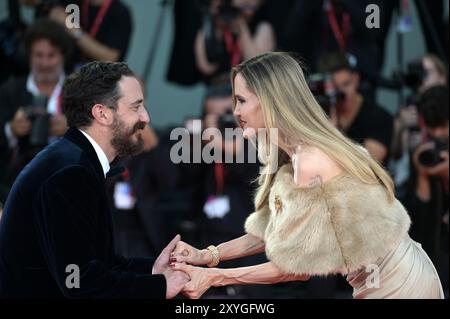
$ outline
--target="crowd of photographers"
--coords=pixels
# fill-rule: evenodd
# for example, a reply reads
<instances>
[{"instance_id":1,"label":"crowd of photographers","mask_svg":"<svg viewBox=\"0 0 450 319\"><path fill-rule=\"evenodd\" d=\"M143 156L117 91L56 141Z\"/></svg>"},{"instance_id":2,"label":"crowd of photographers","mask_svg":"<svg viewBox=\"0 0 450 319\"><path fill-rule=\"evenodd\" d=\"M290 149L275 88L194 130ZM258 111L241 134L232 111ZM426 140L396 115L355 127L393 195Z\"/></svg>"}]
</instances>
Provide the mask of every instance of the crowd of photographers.
<instances>
[{"instance_id":1,"label":"crowd of photographers","mask_svg":"<svg viewBox=\"0 0 450 319\"><path fill-rule=\"evenodd\" d=\"M242 163L194 161L195 139L209 128L216 128L223 134L227 128L237 128L233 117L229 72L232 67L244 60L265 52L279 49L297 52L302 58L312 91L332 122L348 136L365 146L372 156L387 168L395 181L398 197L407 208L412 220L411 236L422 245L438 269L444 288L448 292L448 219L449 165L448 161L449 129L448 62L439 54L443 50L448 53L448 36L444 30L444 22L433 19L431 26L422 25L429 53L415 61L409 61L408 67L393 79L383 79L381 73L384 57L384 44L391 18L396 10L401 11L399 1L390 1L220 0L183 0L174 2L175 31L174 44L167 80L184 85L204 82L206 91L200 113L180 124L189 132L189 139L183 142L192 150L189 163L176 163L170 158L176 141L171 139L172 126L155 130L147 126L144 136L145 152L136 157L116 164L125 166L125 171L112 169L107 185L114 216L117 249L125 256L141 256L156 255L175 233L181 233L183 239L197 247L220 243L242 235L244 222L253 209L252 200L260 165L246 160ZM133 23L129 9L119 0L77 0L83 16L80 29L71 29L64 25L66 1L9 0L9 18L0 23L0 57L2 68L0 75L0 209L17 174L44 147L65 133L67 126L60 104L61 90L66 75L87 61L95 60L116 61L125 60ZM331 278L314 278L307 282L265 286L245 286L211 290L206 297L213 295L250 298L299 297L349 297L351 292L339 277ZM223 135L200 142L217 145L223 156L248 158L247 154L254 151L253 144ZM368 3L377 3L386 13L381 29L371 30L366 28L360 12ZM383 85L410 94L401 105L383 105L384 101L375 99L376 90ZM28 27L22 22L19 8L26 5L35 9L35 22ZM232 267L252 264L266 260L264 254L223 265ZM423 10L429 12L442 11L442 1L428 1Z\"/></svg>"}]
</instances>

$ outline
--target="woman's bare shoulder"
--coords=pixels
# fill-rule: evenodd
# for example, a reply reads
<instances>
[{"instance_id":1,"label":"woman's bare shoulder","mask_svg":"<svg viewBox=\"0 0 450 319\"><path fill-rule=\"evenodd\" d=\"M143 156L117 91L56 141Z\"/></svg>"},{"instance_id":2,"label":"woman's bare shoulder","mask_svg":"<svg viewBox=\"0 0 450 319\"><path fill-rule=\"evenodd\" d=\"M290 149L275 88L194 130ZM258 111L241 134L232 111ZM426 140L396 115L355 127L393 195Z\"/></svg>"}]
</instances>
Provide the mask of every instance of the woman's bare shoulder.
<instances>
[{"instance_id":1,"label":"woman's bare shoulder","mask_svg":"<svg viewBox=\"0 0 450 319\"><path fill-rule=\"evenodd\" d=\"M320 186L337 176L343 173L343 170L337 162L317 147L309 146L307 147L299 148L293 157L294 180L297 185L301 187L313 187Z\"/></svg>"}]
</instances>

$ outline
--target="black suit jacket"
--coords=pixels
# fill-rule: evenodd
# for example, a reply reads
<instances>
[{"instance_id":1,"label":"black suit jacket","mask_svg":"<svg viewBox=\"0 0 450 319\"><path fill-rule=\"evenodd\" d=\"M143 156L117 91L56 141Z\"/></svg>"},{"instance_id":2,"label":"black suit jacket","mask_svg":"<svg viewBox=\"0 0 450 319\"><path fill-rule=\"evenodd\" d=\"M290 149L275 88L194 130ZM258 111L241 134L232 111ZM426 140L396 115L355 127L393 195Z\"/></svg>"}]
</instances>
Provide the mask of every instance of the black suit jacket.
<instances>
[{"instance_id":1,"label":"black suit jacket","mask_svg":"<svg viewBox=\"0 0 450 319\"><path fill-rule=\"evenodd\" d=\"M112 218L107 200L103 170L93 147L83 134L77 129L71 128L64 137L45 148L25 167L16 180L6 202L0 226L0 295L4 297L28 297L106 298L165 298L166 283L163 275L150 275L154 259L148 258L134 258L128 259L115 255L113 237ZM66 272L66 267L73 264L80 268L80 287L69 289L66 285L66 279L74 272Z\"/></svg>"}]
</instances>

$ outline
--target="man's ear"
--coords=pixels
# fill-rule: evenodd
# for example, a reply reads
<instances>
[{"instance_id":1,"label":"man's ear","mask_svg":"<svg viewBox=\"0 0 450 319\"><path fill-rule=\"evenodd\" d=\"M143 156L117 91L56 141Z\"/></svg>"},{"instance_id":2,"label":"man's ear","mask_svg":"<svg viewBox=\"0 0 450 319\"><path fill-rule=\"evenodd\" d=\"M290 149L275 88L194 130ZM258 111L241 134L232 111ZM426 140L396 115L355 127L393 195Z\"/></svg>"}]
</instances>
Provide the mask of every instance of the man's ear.
<instances>
[{"instance_id":1,"label":"man's ear","mask_svg":"<svg viewBox=\"0 0 450 319\"><path fill-rule=\"evenodd\" d=\"M113 122L113 118L112 111L111 109L101 104L96 104L91 108L91 113L94 118L94 120L103 125L109 125Z\"/></svg>"}]
</instances>

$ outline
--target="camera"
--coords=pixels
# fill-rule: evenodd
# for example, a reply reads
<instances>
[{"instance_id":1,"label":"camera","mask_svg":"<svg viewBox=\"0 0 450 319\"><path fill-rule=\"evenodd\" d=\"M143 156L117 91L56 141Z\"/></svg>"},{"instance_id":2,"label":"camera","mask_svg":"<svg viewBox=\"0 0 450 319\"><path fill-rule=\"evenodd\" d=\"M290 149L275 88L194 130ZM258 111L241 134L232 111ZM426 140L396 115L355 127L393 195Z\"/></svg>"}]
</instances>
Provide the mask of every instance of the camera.
<instances>
[{"instance_id":1,"label":"camera","mask_svg":"<svg viewBox=\"0 0 450 319\"><path fill-rule=\"evenodd\" d=\"M399 81L401 85L405 86L415 91L420 87L423 81L427 77L427 72L423 66L422 60L417 60L411 62L407 64L406 71L398 71L396 76Z\"/></svg>"},{"instance_id":2,"label":"camera","mask_svg":"<svg viewBox=\"0 0 450 319\"><path fill-rule=\"evenodd\" d=\"M434 145L434 148L425 150L419 154L418 159L419 163L424 166L428 167L432 167L438 164L443 161L443 160L439 154L443 151L447 151L448 147L447 142L444 141L440 139L434 139L431 141Z\"/></svg>"},{"instance_id":3,"label":"camera","mask_svg":"<svg viewBox=\"0 0 450 319\"><path fill-rule=\"evenodd\" d=\"M48 142L50 122L50 116L46 110L47 101L47 97L42 95L33 96L33 100L31 106L26 107L24 110L28 118L32 124L29 141L30 141L31 146L40 147L46 146Z\"/></svg>"},{"instance_id":4,"label":"camera","mask_svg":"<svg viewBox=\"0 0 450 319\"><path fill-rule=\"evenodd\" d=\"M314 74L309 77L308 85L315 98L318 103L322 108L327 115L330 115L331 108L336 107L338 104L343 102L346 96L342 92L335 90L334 86L331 80L331 76L328 74Z\"/></svg>"}]
</instances>

